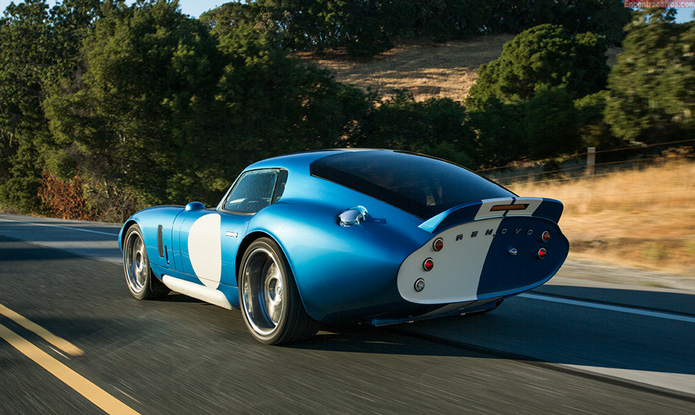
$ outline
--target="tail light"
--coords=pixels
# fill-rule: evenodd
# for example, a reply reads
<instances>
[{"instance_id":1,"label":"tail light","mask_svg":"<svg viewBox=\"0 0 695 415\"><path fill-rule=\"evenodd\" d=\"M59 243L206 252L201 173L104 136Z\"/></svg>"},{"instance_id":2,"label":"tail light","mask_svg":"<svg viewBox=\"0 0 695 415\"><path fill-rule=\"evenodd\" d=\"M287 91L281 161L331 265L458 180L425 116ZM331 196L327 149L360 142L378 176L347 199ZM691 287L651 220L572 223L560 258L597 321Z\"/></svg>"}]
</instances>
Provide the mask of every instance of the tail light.
<instances>
[{"instance_id":1,"label":"tail light","mask_svg":"<svg viewBox=\"0 0 695 415\"><path fill-rule=\"evenodd\" d=\"M528 208L529 204L509 204L505 205L497 205L493 206L490 208L490 212L502 211L519 210L525 210Z\"/></svg>"},{"instance_id":2,"label":"tail light","mask_svg":"<svg viewBox=\"0 0 695 415\"><path fill-rule=\"evenodd\" d=\"M432 258L427 258L423 263L423 269L428 272L432 270L434 266L434 262Z\"/></svg>"},{"instance_id":3,"label":"tail light","mask_svg":"<svg viewBox=\"0 0 695 415\"><path fill-rule=\"evenodd\" d=\"M544 259L547 255L547 251L546 248L540 248L537 253L537 257L540 259Z\"/></svg>"},{"instance_id":4,"label":"tail light","mask_svg":"<svg viewBox=\"0 0 695 415\"><path fill-rule=\"evenodd\" d=\"M550 234L547 230L543 232L541 236L541 241L543 242L547 242L550 238Z\"/></svg>"},{"instance_id":5,"label":"tail light","mask_svg":"<svg viewBox=\"0 0 695 415\"><path fill-rule=\"evenodd\" d=\"M442 238L438 238L433 242L432 247L435 252L438 252L442 250L444 245L443 239Z\"/></svg>"}]
</instances>

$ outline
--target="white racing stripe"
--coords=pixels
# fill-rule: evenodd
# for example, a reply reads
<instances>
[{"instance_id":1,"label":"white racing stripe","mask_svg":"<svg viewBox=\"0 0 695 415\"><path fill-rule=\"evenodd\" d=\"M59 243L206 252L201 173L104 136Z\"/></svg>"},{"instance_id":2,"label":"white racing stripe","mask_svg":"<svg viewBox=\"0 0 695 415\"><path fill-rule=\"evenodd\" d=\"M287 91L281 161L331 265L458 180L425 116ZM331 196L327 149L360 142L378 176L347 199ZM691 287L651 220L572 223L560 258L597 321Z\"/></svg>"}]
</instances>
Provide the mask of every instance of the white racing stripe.
<instances>
[{"instance_id":1,"label":"white racing stripe","mask_svg":"<svg viewBox=\"0 0 695 415\"><path fill-rule=\"evenodd\" d=\"M200 217L193 223L189 231L187 244L190 261L195 275L208 287L214 289L218 288L221 278L221 216L216 213L212 213Z\"/></svg>"},{"instance_id":2,"label":"white racing stripe","mask_svg":"<svg viewBox=\"0 0 695 415\"><path fill-rule=\"evenodd\" d=\"M91 230L87 229L70 227L66 226L47 224L31 222L11 220L5 219L0 219L0 221L25 224L28 225L50 227L71 230L91 233L112 236L117 237L119 233L111 233Z\"/></svg>"},{"instance_id":3,"label":"white racing stripe","mask_svg":"<svg viewBox=\"0 0 695 415\"><path fill-rule=\"evenodd\" d=\"M524 293L517 296L520 297L543 301L553 302L584 307L605 310L638 315L691 323L695 323L695 317L681 315L664 312L658 312L623 306L619 306L599 303L548 296L539 294Z\"/></svg>"},{"instance_id":4,"label":"white racing stripe","mask_svg":"<svg viewBox=\"0 0 695 415\"><path fill-rule=\"evenodd\" d=\"M397 278L397 286L400 294L405 300L419 304L434 304L457 303L478 300L477 294L481 275L494 235L500 226L503 218L495 218L470 222L450 228L436 235L432 239L406 258L400 267ZM432 242L439 237L443 239L445 247L441 252L435 252L432 247ZM432 258L435 264L431 271L424 271L423 262L428 258ZM423 279L425 283L425 290L417 293L414 287L417 279Z\"/></svg>"}]
</instances>

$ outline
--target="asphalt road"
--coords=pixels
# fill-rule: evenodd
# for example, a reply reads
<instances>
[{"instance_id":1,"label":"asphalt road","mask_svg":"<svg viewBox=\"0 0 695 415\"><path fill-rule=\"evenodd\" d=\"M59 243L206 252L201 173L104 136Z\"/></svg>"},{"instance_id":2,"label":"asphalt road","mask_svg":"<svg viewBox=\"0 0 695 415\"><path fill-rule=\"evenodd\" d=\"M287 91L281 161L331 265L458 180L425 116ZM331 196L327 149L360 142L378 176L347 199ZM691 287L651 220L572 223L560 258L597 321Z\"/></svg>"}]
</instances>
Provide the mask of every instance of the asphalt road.
<instances>
[{"instance_id":1,"label":"asphalt road","mask_svg":"<svg viewBox=\"0 0 695 415\"><path fill-rule=\"evenodd\" d=\"M613 414L695 414L695 290L654 288L559 277L535 291L507 301L492 313L378 328L358 326L328 328L311 341L284 347L268 347L255 342L246 331L239 311L229 311L172 293L166 300L141 302L131 298L123 280L120 254L115 241L119 226L0 215L0 414L93 414L105 413L176 414L297 413L305 414L352 413L402 414L406 413ZM588 266L586 279L596 279Z\"/></svg>"}]
</instances>

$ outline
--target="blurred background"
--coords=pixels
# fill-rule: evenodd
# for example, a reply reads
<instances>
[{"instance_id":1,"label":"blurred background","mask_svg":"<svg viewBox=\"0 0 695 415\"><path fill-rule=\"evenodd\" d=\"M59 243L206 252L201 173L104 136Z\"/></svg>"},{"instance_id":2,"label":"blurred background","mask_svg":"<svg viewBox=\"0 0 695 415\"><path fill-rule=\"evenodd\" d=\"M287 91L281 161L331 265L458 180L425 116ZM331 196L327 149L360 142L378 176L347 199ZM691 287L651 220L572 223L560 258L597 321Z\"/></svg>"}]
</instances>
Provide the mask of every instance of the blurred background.
<instances>
[{"instance_id":1,"label":"blurred background","mask_svg":"<svg viewBox=\"0 0 695 415\"><path fill-rule=\"evenodd\" d=\"M600 260L695 276L695 163L695 26L692 9L628 9L621 0L517 1L404 0L387 2L293 1L256 0L247 2L167 1L30 0L23 2L1 1L0 36L0 211L117 222L146 206L199 200L213 206L243 167L259 159L292 152L331 147L381 147L420 152L448 159L490 178L524 196L553 197L563 201L566 208L561 224L572 244L571 258Z\"/></svg>"}]
</instances>

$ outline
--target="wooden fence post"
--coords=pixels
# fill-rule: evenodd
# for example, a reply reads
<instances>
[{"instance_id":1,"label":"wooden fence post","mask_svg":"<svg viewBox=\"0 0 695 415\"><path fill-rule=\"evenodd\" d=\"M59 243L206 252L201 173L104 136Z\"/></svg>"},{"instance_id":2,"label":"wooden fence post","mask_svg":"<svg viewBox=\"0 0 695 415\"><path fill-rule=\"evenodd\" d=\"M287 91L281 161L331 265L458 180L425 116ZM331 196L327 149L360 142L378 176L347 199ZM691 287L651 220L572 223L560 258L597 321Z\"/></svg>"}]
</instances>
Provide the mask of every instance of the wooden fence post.
<instances>
[{"instance_id":1,"label":"wooden fence post","mask_svg":"<svg viewBox=\"0 0 695 415\"><path fill-rule=\"evenodd\" d=\"M595 172L595 155L596 147L588 147L587 150L587 167L586 172L588 176L594 176Z\"/></svg>"}]
</instances>

